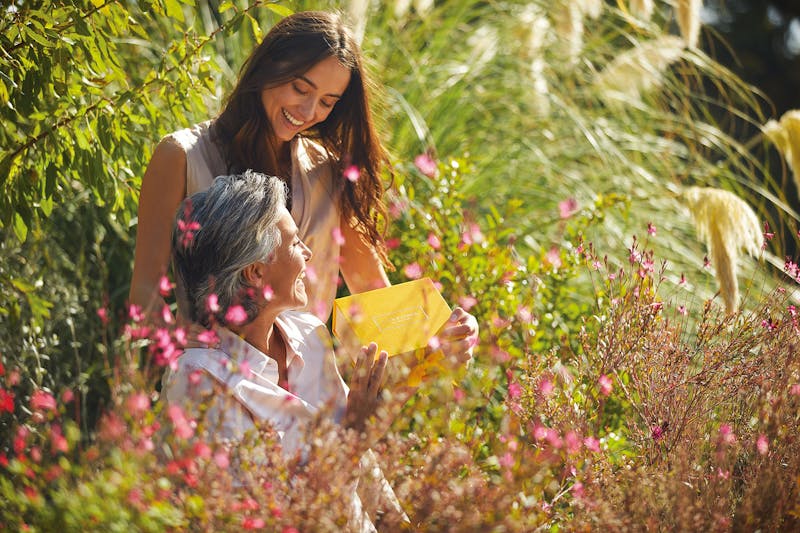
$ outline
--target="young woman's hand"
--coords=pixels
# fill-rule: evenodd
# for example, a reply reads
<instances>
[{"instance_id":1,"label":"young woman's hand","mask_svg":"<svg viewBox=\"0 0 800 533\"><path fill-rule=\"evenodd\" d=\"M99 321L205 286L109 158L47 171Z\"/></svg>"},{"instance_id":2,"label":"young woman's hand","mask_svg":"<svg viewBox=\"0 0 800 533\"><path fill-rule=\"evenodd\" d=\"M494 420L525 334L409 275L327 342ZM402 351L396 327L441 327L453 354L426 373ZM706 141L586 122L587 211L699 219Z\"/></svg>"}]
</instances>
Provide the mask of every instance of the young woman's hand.
<instances>
[{"instance_id":1,"label":"young woman's hand","mask_svg":"<svg viewBox=\"0 0 800 533\"><path fill-rule=\"evenodd\" d=\"M364 431L367 420L375 413L379 403L388 355L386 351L382 351L376 360L377 346L374 342L366 347L362 347L356 361L356 365L350 385L345 418L345 426L356 430L360 432Z\"/></svg>"},{"instance_id":2,"label":"young woman's hand","mask_svg":"<svg viewBox=\"0 0 800 533\"><path fill-rule=\"evenodd\" d=\"M474 348L478 340L478 324L476 318L462 309L461 307L456 307L453 311L450 318L438 335L441 350L451 361L457 365L463 364L469 362L472 358Z\"/></svg>"}]
</instances>

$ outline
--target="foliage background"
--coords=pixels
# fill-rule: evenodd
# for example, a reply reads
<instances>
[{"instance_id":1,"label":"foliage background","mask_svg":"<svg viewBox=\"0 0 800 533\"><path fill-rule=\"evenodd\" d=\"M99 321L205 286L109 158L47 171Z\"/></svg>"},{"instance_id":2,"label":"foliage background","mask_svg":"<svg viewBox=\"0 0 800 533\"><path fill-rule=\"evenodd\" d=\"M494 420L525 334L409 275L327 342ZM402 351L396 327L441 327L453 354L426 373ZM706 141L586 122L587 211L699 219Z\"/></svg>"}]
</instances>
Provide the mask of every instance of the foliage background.
<instances>
[{"instance_id":1,"label":"foliage background","mask_svg":"<svg viewBox=\"0 0 800 533\"><path fill-rule=\"evenodd\" d=\"M86 445L92 441L101 414L133 386L116 380L135 232L137 194L144 168L160 136L214 115L248 51L281 15L305 8L341 8L363 32L363 46L376 82L377 113L398 169L392 200L398 214L390 223L396 282L406 279L405 266L415 263L441 282L449 301L470 302L483 330L476 364L457 386L466 395L461 410L451 410L453 389L443 386L410 405L397 434L421 436L418 453L429 452L437 436L463 444L476 462L476 472L503 480L499 437L510 435L508 394L521 382L528 403L519 419L534 424L542 405L534 401L543 371L557 376L564 367L583 377L565 386L548 420L601 438L613 455L645 457L633 442L652 420L644 416L626 430L626 417L641 398L615 399L598 419L588 406L577 421L563 412L598 400L596 379L607 370L585 344L585 335L601 337L606 323L615 323L609 306L615 292L586 263L585 249L611 273L630 265L634 237L668 266L660 281L642 292L651 304L662 303L682 329L675 334L691 340L709 320L721 320L714 273L704 266L705 246L698 240L682 194L692 184L733 190L754 207L776 235L761 258L740 260L743 305L756 325L764 295L789 279L782 273L785 255L797 247L798 206L789 171L757 131L772 115L763 97L704 51L716 49L717 35L704 29L701 48L680 47L675 60L656 69L657 81L622 100L609 97L600 75L636 46L679 33L672 4L660 1L648 20L633 19L625 2L602 3L597 17L590 13L591 2L456 1L428 2L197 2L172 0L43 2L6 7L0 34L0 112L4 126L0 136L0 353L5 370L19 372L14 412L0 414L0 442L11 443L16 420L31 414L28 398L35 390L76 393L65 414L75 422ZM532 456L513 478L539 500L556 502L572 484L549 469L539 485L522 479L541 463L538 448L524 446ZM421 174L411 162L424 151L442 160L437 179ZM516 495L496 492L494 502L510 506ZM571 198L574 206L565 217L559 204ZM442 241L440 250L430 246L429 234ZM647 235L648 223L656 223L657 237Z\"/></svg>"}]
</instances>

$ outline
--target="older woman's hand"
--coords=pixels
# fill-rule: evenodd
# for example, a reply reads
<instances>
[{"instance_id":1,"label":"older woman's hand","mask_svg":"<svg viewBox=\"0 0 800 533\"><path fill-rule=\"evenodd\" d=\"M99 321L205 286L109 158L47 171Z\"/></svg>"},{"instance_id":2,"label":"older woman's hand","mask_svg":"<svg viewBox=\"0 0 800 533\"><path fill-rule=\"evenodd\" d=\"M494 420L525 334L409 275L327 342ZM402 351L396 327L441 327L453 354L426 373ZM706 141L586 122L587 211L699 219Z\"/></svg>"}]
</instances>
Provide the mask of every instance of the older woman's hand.
<instances>
[{"instance_id":1,"label":"older woman's hand","mask_svg":"<svg viewBox=\"0 0 800 533\"><path fill-rule=\"evenodd\" d=\"M377 346L374 342L366 347L362 347L356 361L356 365L350 385L344 425L360 432L364 430L366 421L374 414L378 405L388 356L387 352L381 351L379 356L376 360Z\"/></svg>"},{"instance_id":2,"label":"older woman's hand","mask_svg":"<svg viewBox=\"0 0 800 533\"><path fill-rule=\"evenodd\" d=\"M478 340L478 323L475 317L465 311L460 307L456 307L453 311L450 318L443 328L438 336L440 343L440 347L444 354L453 362L457 364L462 364L471 360L474 348Z\"/></svg>"}]
</instances>

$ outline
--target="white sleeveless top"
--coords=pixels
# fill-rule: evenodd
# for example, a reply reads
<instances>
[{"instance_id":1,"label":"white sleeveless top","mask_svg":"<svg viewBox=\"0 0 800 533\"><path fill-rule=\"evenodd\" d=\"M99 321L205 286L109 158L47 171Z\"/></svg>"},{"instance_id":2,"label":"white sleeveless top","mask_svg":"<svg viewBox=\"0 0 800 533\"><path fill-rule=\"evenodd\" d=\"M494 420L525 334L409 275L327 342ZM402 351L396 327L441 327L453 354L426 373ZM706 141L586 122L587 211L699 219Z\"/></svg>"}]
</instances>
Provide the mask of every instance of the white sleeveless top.
<instances>
[{"instance_id":1,"label":"white sleeveless top","mask_svg":"<svg viewBox=\"0 0 800 533\"><path fill-rule=\"evenodd\" d=\"M340 246L333 235L340 225L340 189L333 175L333 166L324 148L309 138L297 136L291 141L292 175L291 183L292 205L291 214L298 227L300 237L312 251L312 258L308 263L305 284L308 296L308 304L305 309L311 312L323 321L328 320L336 293L339 270ZM187 169L186 195L190 195L208 188L215 177L230 173L218 146L211 140L209 129L213 122L207 121L168 135L185 150Z\"/></svg>"}]
</instances>

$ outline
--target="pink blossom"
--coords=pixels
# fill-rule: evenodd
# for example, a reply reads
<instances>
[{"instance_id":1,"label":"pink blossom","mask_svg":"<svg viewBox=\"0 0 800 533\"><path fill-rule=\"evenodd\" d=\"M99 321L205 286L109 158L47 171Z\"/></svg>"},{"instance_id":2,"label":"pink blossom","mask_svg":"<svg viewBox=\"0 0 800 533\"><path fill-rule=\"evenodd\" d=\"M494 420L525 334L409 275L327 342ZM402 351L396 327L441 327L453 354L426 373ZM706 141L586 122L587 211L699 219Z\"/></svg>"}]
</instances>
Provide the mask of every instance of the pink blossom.
<instances>
[{"instance_id":1,"label":"pink blossom","mask_svg":"<svg viewBox=\"0 0 800 533\"><path fill-rule=\"evenodd\" d=\"M13 414L15 405L14 402L14 394L11 392L4 389L0 388L0 413L6 411Z\"/></svg>"},{"instance_id":2,"label":"pink blossom","mask_svg":"<svg viewBox=\"0 0 800 533\"><path fill-rule=\"evenodd\" d=\"M710 268L711 264L709 259L708 256L704 256L703 261L703 268L705 269Z\"/></svg>"},{"instance_id":3,"label":"pink blossom","mask_svg":"<svg viewBox=\"0 0 800 533\"><path fill-rule=\"evenodd\" d=\"M412 262L414 263L409 264L404 267L403 271L406 277L410 279L419 279L422 275L422 269L417 262Z\"/></svg>"},{"instance_id":4,"label":"pink blossom","mask_svg":"<svg viewBox=\"0 0 800 533\"><path fill-rule=\"evenodd\" d=\"M128 315L133 322L139 322L144 319L144 315L141 306L134 304L130 304L128 310Z\"/></svg>"},{"instance_id":5,"label":"pink blossom","mask_svg":"<svg viewBox=\"0 0 800 533\"><path fill-rule=\"evenodd\" d=\"M769 448L769 443L767 437L762 433L757 439L756 447L760 455L767 455Z\"/></svg>"},{"instance_id":6,"label":"pink blossom","mask_svg":"<svg viewBox=\"0 0 800 533\"><path fill-rule=\"evenodd\" d=\"M795 384L791 386L790 390L790 394L798 396L800 396L800 384Z\"/></svg>"},{"instance_id":7,"label":"pink blossom","mask_svg":"<svg viewBox=\"0 0 800 533\"><path fill-rule=\"evenodd\" d=\"M265 521L260 518L244 517L242 524L243 529L247 530L260 529L265 528Z\"/></svg>"},{"instance_id":8,"label":"pink blossom","mask_svg":"<svg viewBox=\"0 0 800 533\"><path fill-rule=\"evenodd\" d=\"M414 164L419 171L428 178L434 178L438 172L438 167L435 160L426 152L415 157Z\"/></svg>"},{"instance_id":9,"label":"pink blossom","mask_svg":"<svg viewBox=\"0 0 800 533\"><path fill-rule=\"evenodd\" d=\"M650 222L648 222L647 230L648 234L648 235L655 236L656 234L656 226Z\"/></svg>"},{"instance_id":10,"label":"pink blossom","mask_svg":"<svg viewBox=\"0 0 800 533\"><path fill-rule=\"evenodd\" d=\"M225 318L225 322L235 325L240 325L246 322L248 318L247 313L241 305L234 305L229 307L226 313Z\"/></svg>"},{"instance_id":11,"label":"pink blossom","mask_svg":"<svg viewBox=\"0 0 800 533\"><path fill-rule=\"evenodd\" d=\"M267 301L271 301L274 296L274 292L271 286L270 285L266 285L262 290L262 297Z\"/></svg>"},{"instance_id":12,"label":"pink blossom","mask_svg":"<svg viewBox=\"0 0 800 533\"><path fill-rule=\"evenodd\" d=\"M197 457L207 459L211 457L212 452L210 447L204 441L199 441L194 444L193 449L194 455Z\"/></svg>"},{"instance_id":13,"label":"pink blossom","mask_svg":"<svg viewBox=\"0 0 800 533\"><path fill-rule=\"evenodd\" d=\"M441 247L441 242L438 236L437 236L433 233L429 233L427 240L429 246L435 250L439 250Z\"/></svg>"},{"instance_id":14,"label":"pink blossom","mask_svg":"<svg viewBox=\"0 0 800 533\"><path fill-rule=\"evenodd\" d=\"M659 441L663 438L664 431L661 425L653 425L651 428L651 437L654 441L658 442Z\"/></svg>"},{"instance_id":15,"label":"pink blossom","mask_svg":"<svg viewBox=\"0 0 800 533\"><path fill-rule=\"evenodd\" d=\"M579 207L577 201L574 197L570 197L558 203L559 214L561 219L566 219L570 217L577 212Z\"/></svg>"},{"instance_id":16,"label":"pink blossom","mask_svg":"<svg viewBox=\"0 0 800 533\"><path fill-rule=\"evenodd\" d=\"M550 265L557 270L562 266L562 262L559 251L557 247L554 246L546 253L545 258L546 263Z\"/></svg>"},{"instance_id":17,"label":"pink blossom","mask_svg":"<svg viewBox=\"0 0 800 533\"><path fill-rule=\"evenodd\" d=\"M36 391L31 395L30 402L31 408L35 411L55 411L57 406L56 400L53 395L40 389Z\"/></svg>"},{"instance_id":18,"label":"pink blossom","mask_svg":"<svg viewBox=\"0 0 800 533\"><path fill-rule=\"evenodd\" d=\"M492 345L490 349L492 357L499 363L503 363L508 362L511 358L510 354L506 351L496 345Z\"/></svg>"},{"instance_id":19,"label":"pink blossom","mask_svg":"<svg viewBox=\"0 0 800 533\"><path fill-rule=\"evenodd\" d=\"M146 393L141 392L137 392L130 395L127 399L126 406L129 413L135 416L146 412L150 407L150 400Z\"/></svg>"},{"instance_id":20,"label":"pink blossom","mask_svg":"<svg viewBox=\"0 0 800 533\"><path fill-rule=\"evenodd\" d=\"M515 462L513 456L510 452L507 452L501 456L498 461L500 465L504 467L509 468L513 466Z\"/></svg>"},{"instance_id":21,"label":"pink blossom","mask_svg":"<svg viewBox=\"0 0 800 533\"><path fill-rule=\"evenodd\" d=\"M453 395L456 402L460 403L465 399L466 395L463 389L462 389L458 387L454 387L453 391Z\"/></svg>"},{"instance_id":22,"label":"pink blossom","mask_svg":"<svg viewBox=\"0 0 800 533\"><path fill-rule=\"evenodd\" d=\"M679 305L677 309L678 313L681 315L687 315L687 310L685 306L683 305Z\"/></svg>"},{"instance_id":23,"label":"pink blossom","mask_svg":"<svg viewBox=\"0 0 800 533\"><path fill-rule=\"evenodd\" d=\"M554 391L554 385L551 379L545 378L540 381L539 386L539 391L544 397L548 397L552 395Z\"/></svg>"},{"instance_id":24,"label":"pink blossom","mask_svg":"<svg viewBox=\"0 0 800 533\"><path fill-rule=\"evenodd\" d=\"M400 245L400 239L398 238L390 238L385 241L386 248L389 250L393 250L398 248Z\"/></svg>"},{"instance_id":25,"label":"pink blossom","mask_svg":"<svg viewBox=\"0 0 800 533\"><path fill-rule=\"evenodd\" d=\"M519 383L515 382L508 383L508 394L509 398L513 400L519 398L522 393L522 389Z\"/></svg>"},{"instance_id":26,"label":"pink blossom","mask_svg":"<svg viewBox=\"0 0 800 533\"><path fill-rule=\"evenodd\" d=\"M168 324L172 324L174 320L171 312L169 306L165 304L162 308L161 313L161 317L164 323Z\"/></svg>"},{"instance_id":27,"label":"pink blossom","mask_svg":"<svg viewBox=\"0 0 800 533\"><path fill-rule=\"evenodd\" d=\"M62 431L60 426L57 425L52 428L50 436L50 444L51 450L53 454L62 453L66 453L69 448L68 443L65 437L63 436Z\"/></svg>"},{"instance_id":28,"label":"pink blossom","mask_svg":"<svg viewBox=\"0 0 800 533\"><path fill-rule=\"evenodd\" d=\"M600 445L599 440L594 437L590 436L584 439L583 443L586 448L590 451L596 453L600 453Z\"/></svg>"},{"instance_id":29,"label":"pink blossom","mask_svg":"<svg viewBox=\"0 0 800 533\"><path fill-rule=\"evenodd\" d=\"M518 307L517 316L519 320L526 324L532 322L533 316L529 308L525 306Z\"/></svg>"},{"instance_id":30,"label":"pink blossom","mask_svg":"<svg viewBox=\"0 0 800 533\"><path fill-rule=\"evenodd\" d=\"M105 325L109 323L108 311L105 307L101 307L96 311L97 315L100 319L102 324Z\"/></svg>"},{"instance_id":31,"label":"pink blossom","mask_svg":"<svg viewBox=\"0 0 800 533\"><path fill-rule=\"evenodd\" d=\"M611 394L613 387L613 382L611 378L603 373L598 380L598 384L600 392L604 396L608 396Z\"/></svg>"},{"instance_id":32,"label":"pink blossom","mask_svg":"<svg viewBox=\"0 0 800 533\"><path fill-rule=\"evenodd\" d=\"M574 431L570 430L565 434L564 439L565 445L568 453L573 454L579 451L582 444L580 436Z\"/></svg>"},{"instance_id":33,"label":"pink blossom","mask_svg":"<svg viewBox=\"0 0 800 533\"><path fill-rule=\"evenodd\" d=\"M175 432L178 437L185 439L191 438L194 434L194 422L187 418L183 410L177 405L173 404L168 407L167 413L171 421L172 421Z\"/></svg>"},{"instance_id":34,"label":"pink blossom","mask_svg":"<svg viewBox=\"0 0 800 533\"><path fill-rule=\"evenodd\" d=\"M438 350L441 346L441 342L438 336L433 336L428 342L428 347L432 350Z\"/></svg>"},{"instance_id":35,"label":"pink blossom","mask_svg":"<svg viewBox=\"0 0 800 533\"><path fill-rule=\"evenodd\" d=\"M547 437L548 433L548 429L546 427L537 424L534 428L533 433L534 439L538 441L542 441Z\"/></svg>"},{"instance_id":36,"label":"pink blossom","mask_svg":"<svg viewBox=\"0 0 800 533\"><path fill-rule=\"evenodd\" d=\"M218 295L212 292L207 298L206 303L206 307L209 313L217 313L220 309L218 301Z\"/></svg>"},{"instance_id":37,"label":"pink blossom","mask_svg":"<svg viewBox=\"0 0 800 533\"><path fill-rule=\"evenodd\" d=\"M345 240L342 232L341 230L338 226L333 228L332 233L332 237L334 241L337 245L342 246L345 244Z\"/></svg>"},{"instance_id":38,"label":"pink blossom","mask_svg":"<svg viewBox=\"0 0 800 533\"><path fill-rule=\"evenodd\" d=\"M470 295L459 298L459 305L466 311L468 311L474 307L478 302L476 298Z\"/></svg>"},{"instance_id":39,"label":"pink blossom","mask_svg":"<svg viewBox=\"0 0 800 533\"><path fill-rule=\"evenodd\" d=\"M396 219L400 218L407 207L405 202L399 201L394 201L390 203L388 211L391 218Z\"/></svg>"},{"instance_id":40,"label":"pink blossom","mask_svg":"<svg viewBox=\"0 0 800 533\"><path fill-rule=\"evenodd\" d=\"M166 276L161 276L159 283L159 291L162 296L167 297L171 293L173 286L170 282L169 278Z\"/></svg>"},{"instance_id":41,"label":"pink blossom","mask_svg":"<svg viewBox=\"0 0 800 533\"><path fill-rule=\"evenodd\" d=\"M210 330L205 330L200 333L197 338L201 342L210 346L216 345L219 341L219 338L214 330L208 329Z\"/></svg>"},{"instance_id":42,"label":"pink blossom","mask_svg":"<svg viewBox=\"0 0 800 533\"><path fill-rule=\"evenodd\" d=\"M545 438L550 445L555 448L559 448L564 444L557 430L553 428L548 428Z\"/></svg>"},{"instance_id":43,"label":"pink blossom","mask_svg":"<svg viewBox=\"0 0 800 533\"><path fill-rule=\"evenodd\" d=\"M687 280L686 282L685 274L682 273L680 279L678 283L678 285L682 286L686 284Z\"/></svg>"},{"instance_id":44,"label":"pink blossom","mask_svg":"<svg viewBox=\"0 0 800 533\"><path fill-rule=\"evenodd\" d=\"M360 172L359 168L355 165L350 165L344 170L343 174L346 179L353 183L357 182L360 176Z\"/></svg>"},{"instance_id":45,"label":"pink blossom","mask_svg":"<svg viewBox=\"0 0 800 533\"><path fill-rule=\"evenodd\" d=\"M723 444L730 445L734 444L736 441L736 437L733 432L732 427L728 424L722 424L719 429L719 434L720 440Z\"/></svg>"},{"instance_id":46,"label":"pink blossom","mask_svg":"<svg viewBox=\"0 0 800 533\"><path fill-rule=\"evenodd\" d=\"M213 458L214 461L217 466L222 469L228 468L229 464L230 464L228 455L227 451L223 450L219 450L214 453Z\"/></svg>"},{"instance_id":47,"label":"pink blossom","mask_svg":"<svg viewBox=\"0 0 800 533\"><path fill-rule=\"evenodd\" d=\"M575 497L581 499L584 495L584 486L580 481L576 481L572 486L571 488L571 492L573 493Z\"/></svg>"}]
</instances>

